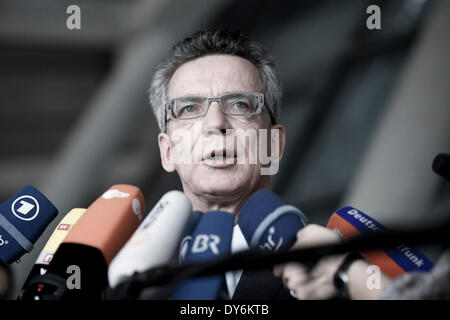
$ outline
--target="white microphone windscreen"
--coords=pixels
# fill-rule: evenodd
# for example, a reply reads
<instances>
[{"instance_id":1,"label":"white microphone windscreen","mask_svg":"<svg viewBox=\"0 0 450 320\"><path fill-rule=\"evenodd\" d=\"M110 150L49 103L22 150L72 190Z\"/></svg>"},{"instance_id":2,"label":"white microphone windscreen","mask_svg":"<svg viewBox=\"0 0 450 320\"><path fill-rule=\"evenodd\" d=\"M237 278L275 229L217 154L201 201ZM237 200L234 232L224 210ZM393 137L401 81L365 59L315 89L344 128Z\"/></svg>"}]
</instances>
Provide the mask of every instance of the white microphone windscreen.
<instances>
[{"instance_id":1,"label":"white microphone windscreen","mask_svg":"<svg viewBox=\"0 0 450 320\"><path fill-rule=\"evenodd\" d=\"M141 272L156 266L168 263L173 256L178 247L184 229L192 212L192 205L190 201L183 192L174 190L167 193L161 198L137 229L125 245L111 262L108 271L108 279L110 287L113 288L119 283L136 272Z\"/></svg>"}]
</instances>

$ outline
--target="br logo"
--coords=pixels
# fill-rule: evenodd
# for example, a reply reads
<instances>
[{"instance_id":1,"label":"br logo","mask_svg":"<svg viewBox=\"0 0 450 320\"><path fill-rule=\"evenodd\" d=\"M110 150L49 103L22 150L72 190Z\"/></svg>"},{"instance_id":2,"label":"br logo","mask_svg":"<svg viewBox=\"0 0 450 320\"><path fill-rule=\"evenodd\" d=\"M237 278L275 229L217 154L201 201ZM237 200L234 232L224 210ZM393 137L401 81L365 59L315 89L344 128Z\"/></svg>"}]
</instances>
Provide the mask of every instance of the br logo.
<instances>
[{"instance_id":1,"label":"br logo","mask_svg":"<svg viewBox=\"0 0 450 320\"><path fill-rule=\"evenodd\" d=\"M201 234L197 235L193 243L192 248L192 253L201 253L206 251L210 248L213 253L213 254L218 255L219 253L218 245L220 242L220 237L214 234Z\"/></svg>"},{"instance_id":2,"label":"br logo","mask_svg":"<svg viewBox=\"0 0 450 320\"><path fill-rule=\"evenodd\" d=\"M14 215L18 218L24 221L30 221L34 219L38 216L39 212L39 204L37 200L33 197L28 195L24 195L16 199L11 206L11 210Z\"/></svg>"}]
</instances>

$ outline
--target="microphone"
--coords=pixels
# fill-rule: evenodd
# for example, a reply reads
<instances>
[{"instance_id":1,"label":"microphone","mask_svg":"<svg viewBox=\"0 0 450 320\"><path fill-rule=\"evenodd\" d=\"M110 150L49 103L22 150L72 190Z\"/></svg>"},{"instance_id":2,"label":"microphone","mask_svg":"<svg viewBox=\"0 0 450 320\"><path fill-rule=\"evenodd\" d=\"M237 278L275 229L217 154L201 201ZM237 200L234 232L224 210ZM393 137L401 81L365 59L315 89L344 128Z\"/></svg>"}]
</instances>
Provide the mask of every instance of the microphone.
<instances>
[{"instance_id":1,"label":"microphone","mask_svg":"<svg viewBox=\"0 0 450 320\"><path fill-rule=\"evenodd\" d=\"M183 192L179 191L170 191L163 196L154 207L128 241L112 261L108 270L108 278L110 287L113 288L136 272L140 272L169 262L173 256L177 248L183 231L191 214L192 208L191 202Z\"/></svg>"},{"instance_id":2,"label":"microphone","mask_svg":"<svg viewBox=\"0 0 450 320\"><path fill-rule=\"evenodd\" d=\"M205 213L198 224L192 237L192 241L188 244L188 248L183 262L186 264L204 261L211 261L230 254L231 241L234 223L234 215L224 211L210 211ZM172 300L217 300L220 296L220 291L224 282L224 274L215 274L209 276L196 278L182 282L176 287L172 294Z\"/></svg>"},{"instance_id":3,"label":"microphone","mask_svg":"<svg viewBox=\"0 0 450 320\"><path fill-rule=\"evenodd\" d=\"M131 185L114 185L95 201L91 204L60 245L53 258L45 275L36 277L30 281L29 286L21 293L21 299L26 300L31 299L35 300L80 299L100 299L103 291L107 285L107 266L136 229L142 217L142 213L145 209L144 198L139 188Z\"/></svg>"},{"instance_id":4,"label":"microphone","mask_svg":"<svg viewBox=\"0 0 450 320\"><path fill-rule=\"evenodd\" d=\"M186 225L183 233L181 239L182 239L179 246L178 251L178 256L179 264L183 264L189 247L192 241L192 236L199 222L203 216L204 214L203 212L195 210L196 211L193 211Z\"/></svg>"},{"instance_id":5,"label":"microphone","mask_svg":"<svg viewBox=\"0 0 450 320\"><path fill-rule=\"evenodd\" d=\"M51 221L57 216L58 212L55 206L41 193L35 188L31 186L25 186L22 190L15 194L0 206L0 260L7 265L17 260L24 254L33 250L33 245L44 231Z\"/></svg>"},{"instance_id":6,"label":"microphone","mask_svg":"<svg viewBox=\"0 0 450 320\"><path fill-rule=\"evenodd\" d=\"M38 275L44 275L47 271L50 263L55 253L62 242L65 238L72 227L86 211L86 209L75 208L71 210L60 222L57 226L39 255L23 286L22 290L27 287L31 279Z\"/></svg>"},{"instance_id":7,"label":"microphone","mask_svg":"<svg viewBox=\"0 0 450 320\"><path fill-rule=\"evenodd\" d=\"M299 230L309 224L308 220L304 214L297 208L287 204L273 192L267 189L263 189L256 192L246 201L241 210L238 217L238 224L250 248L257 248L270 251L276 251L290 248L296 240L296 235Z\"/></svg>"},{"instance_id":8,"label":"microphone","mask_svg":"<svg viewBox=\"0 0 450 320\"><path fill-rule=\"evenodd\" d=\"M442 153L441 153L437 155L433 161L432 168L434 172L441 176L449 181L450 181L450 155Z\"/></svg>"},{"instance_id":9,"label":"microphone","mask_svg":"<svg viewBox=\"0 0 450 320\"><path fill-rule=\"evenodd\" d=\"M364 251L362 253L369 263L379 266L381 270L391 278L396 277L406 272L417 271L430 271L434 264L419 251L411 246L400 245L392 248L388 248ZM373 232L385 231L386 229L383 225L359 210L349 206L336 210L330 218L327 225L328 228L336 230L344 239L350 239L364 233Z\"/></svg>"}]
</instances>

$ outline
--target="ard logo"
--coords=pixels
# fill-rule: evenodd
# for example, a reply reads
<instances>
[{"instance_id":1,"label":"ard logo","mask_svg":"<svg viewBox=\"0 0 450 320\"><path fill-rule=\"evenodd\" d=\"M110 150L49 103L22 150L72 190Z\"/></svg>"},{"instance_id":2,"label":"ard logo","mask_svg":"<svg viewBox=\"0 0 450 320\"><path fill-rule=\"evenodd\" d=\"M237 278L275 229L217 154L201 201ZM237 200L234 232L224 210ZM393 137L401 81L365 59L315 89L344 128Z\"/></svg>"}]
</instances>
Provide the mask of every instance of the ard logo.
<instances>
[{"instance_id":1,"label":"ard logo","mask_svg":"<svg viewBox=\"0 0 450 320\"><path fill-rule=\"evenodd\" d=\"M18 218L24 221L30 221L34 219L38 216L39 212L39 203L36 198L29 195L25 195L16 199L13 203L11 207L11 212Z\"/></svg>"}]
</instances>

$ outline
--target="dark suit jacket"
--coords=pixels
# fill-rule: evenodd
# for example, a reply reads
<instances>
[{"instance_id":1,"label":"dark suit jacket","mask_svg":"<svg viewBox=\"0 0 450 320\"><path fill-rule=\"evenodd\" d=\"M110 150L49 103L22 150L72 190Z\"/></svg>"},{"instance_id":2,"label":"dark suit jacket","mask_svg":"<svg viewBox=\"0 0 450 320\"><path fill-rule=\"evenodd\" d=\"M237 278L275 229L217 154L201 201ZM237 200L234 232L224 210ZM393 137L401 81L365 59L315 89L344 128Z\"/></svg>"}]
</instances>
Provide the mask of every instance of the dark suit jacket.
<instances>
[{"instance_id":1,"label":"dark suit jacket","mask_svg":"<svg viewBox=\"0 0 450 320\"><path fill-rule=\"evenodd\" d=\"M288 289L285 288L280 278L275 277L271 269L261 269L257 270L244 270L231 300L295 300L290 294Z\"/></svg>"}]
</instances>

